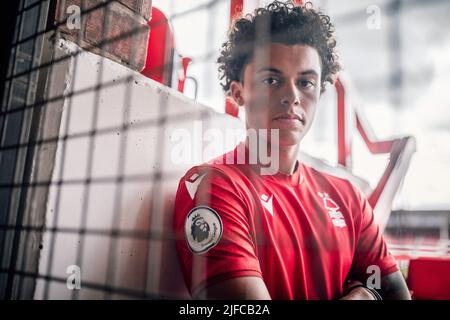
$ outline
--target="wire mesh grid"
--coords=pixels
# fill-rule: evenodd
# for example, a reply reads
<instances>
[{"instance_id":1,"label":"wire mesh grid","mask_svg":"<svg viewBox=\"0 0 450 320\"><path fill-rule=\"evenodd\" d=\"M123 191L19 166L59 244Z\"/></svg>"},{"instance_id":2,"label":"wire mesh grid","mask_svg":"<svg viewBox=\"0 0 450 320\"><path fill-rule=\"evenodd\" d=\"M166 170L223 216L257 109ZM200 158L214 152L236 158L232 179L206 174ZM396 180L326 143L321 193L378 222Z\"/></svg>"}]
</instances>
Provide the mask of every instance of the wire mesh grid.
<instances>
[{"instance_id":1,"label":"wire mesh grid","mask_svg":"<svg viewBox=\"0 0 450 320\"><path fill-rule=\"evenodd\" d=\"M84 69L79 67L80 56L90 51L101 50L120 41L131 39L131 61L142 46L146 47L148 43L137 43L135 34L149 32L144 25L120 33L113 37L108 37L111 21L109 12L116 1L80 1L81 30L73 41L76 45L65 54L55 54L61 44L60 28L68 23L64 1L59 2L60 15L67 18L53 24L47 20L52 18L50 12L58 8L53 1L22 0L17 15L17 22L8 74L5 79L5 92L0 116L2 137L0 149L2 168L0 187L2 193L1 250L1 281L3 298L33 298L33 291L39 292L34 297L45 299L58 298L76 299L93 297L107 299L115 297L130 298L162 298L157 281L161 268L151 254L152 250L161 250L160 245L151 243L172 240L174 236L156 229L125 227L121 224L124 214L129 214L122 203L124 185L136 184L149 192L150 209L145 216L150 221L160 221L164 208L163 184L168 181L174 186L181 176L179 171L160 170L164 154L164 132L168 119L167 98L162 91L159 102L151 105L154 109L154 117L137 121L130 118L133 90L137 82L135 73L129 73L105 82L104 71L105 59L99 58L96 65L96 79L81 89L75 79L82 78L77 72ZM82 287L96 293L80 297L80 290L71 290L69 294L58 296L56 287L66 287L68 280L64 270L55 271L55 260L65 259L60 247L67 235L76 243L74 255L68 264L78 266L83 274L86 264L86 250L93 246L93 242L86 244L86 239L90 237L101 244L101 253L91 253L89 259L99 255L107 261L91 280L82 280ZM118 265L120 241L131 241L138 239L147 242L144 262L146 270L136 289L118 285ZM157 151L152 158L153 168L147 172L126 173L127 149L132 132L152 128L155 138L152 150ZM114 172L108 176L92 175L96 154L95 150L102 136L117 136L117 159ZM117 103L122 118L114 125L99 125L99 110L105 91L113 92L118 87L124 88L121 94L122 101ZM90 206L105 192L112 192L108 199L113 199L109 218L96 227L88 226L89 214L94 215ZM104 18L101 22L103 35L99 42L82 46L85 18L100 10ZM77 140L86 143L83 177L69 177L72 153L68 155L68 145ZM81 195L80 210L72 225L61 224L61 215L67 208L66 188L75 187ZM90 106L86 106L86 130L71 131L75 107L81 107L76 98L89 95ZM65 63L69 64L72 72L64 91L53 95L48 92L62 83L53 83L55 70ZM170 122L173 126L210 116L212 112L203 110L195 114L186 110L170 117ZM215 0L169 17L169 21L212 6L220 2ZM212 57L212 53L208 52L192 59L191 65ZM50 121L57 127L45 133L44 125ZM39 198L50 194L54 203ZM53 107L62 103L64 111ZM53 152L53 158L46 154ZM163 64L160 68L171 67ZM152 279L146 277L152 273Z\"/></svg>"},{"instance_id":2,"label":"wire mesh grid","mask_svg":"<svg viewBox=\"0 0 450 320\"><path fill-rule=\"evenodd\" d=\"M148 43L141 43L135 35L148 32L146 25L121 31L110 37L112 6L122 1L79 1L81 24L81 30L67 41L59 29L68 23L65 1L33 0L21 0L18 8L8 71L4 81L4 91L0 114L0 251L0 297L8 299L15 298L66 299L95 298L105 299L120 298L185 298L187 293L161 292L161 278L171 278L170 270L158 257L176 237L167 226L164 214L173 207L173 191L187 166L173 166L165 162L168 152L165 138L168 127L186 126L200 119L205 126L213 116L210 109L181 108L172 114L168 107L171 97L163 87L155 86L150 103L151 117L145 116L133 107L143 91L150 89L140 84L142 79L133 72L112 72L118 65L89 52L100 53L107 47L130 39L131 62ZM101 38L95 43L84 43L86 18L96 16L103 31ZM178 12L168 17L169 23L202 10L212 10L216 6L229 0L210 0L182 12ZM82 290L68 290L69 283L68 266L80 266ZM217 49L192 57L191 64L202 63L215 57ZM140 155L149 162L134 171L132 158ZM143 151L145 144L136 149L134 144L148 136L151 155ZM214 21L210 17L207 32L211 38L215 26ZM114 121L102 121L104 116L113 114L117 115ZM170 62L155 68L164 70L173 67ZM116 103L105 109L104 99ZM101 152L116 155L109 160ZM95 210L102 206L107 215ZM63 18L55 23L53 15ZM238 125L224 122L223 127ZM128 249L139 246L140 252ZM80 124L76 129L71 125L75 122ZM132 260L136 255L140 256L140 261ZM72 206L78 196L78 206ZM129 268L138 263L138 269Z\"/></svg>"}]
</instances>

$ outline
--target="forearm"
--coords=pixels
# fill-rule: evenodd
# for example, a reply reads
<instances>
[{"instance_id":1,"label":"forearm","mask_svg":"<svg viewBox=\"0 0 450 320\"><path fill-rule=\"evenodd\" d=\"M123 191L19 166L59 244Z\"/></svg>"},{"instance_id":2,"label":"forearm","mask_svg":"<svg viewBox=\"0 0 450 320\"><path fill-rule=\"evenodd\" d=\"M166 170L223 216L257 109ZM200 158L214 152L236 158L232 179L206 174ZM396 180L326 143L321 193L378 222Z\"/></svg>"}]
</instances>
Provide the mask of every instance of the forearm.
<instances>
[{"instance_id":1,"label":"forearm","mask_svg":"<svg viewBox=\"0 0 450 320\"><path fill-rule=\"evenodd\" d=\"M374 297L365 289L361 287L360 287L352 290L348 293L339 299L342 300L374 300Z\"/></svg>"},{"instance_id":2,"label":"forearm","mask_svg":"<svg viewBox=\"0 0 450 320\"><path fill-rule=\"evenodd\" d=\"M377 290L380 294L384 300L411 300L411 296L409 290L401 272L397 271L381 278L381 286L379 290Z\"/></svg>"},{"instance_id":3,"label":"forearm","mask_svg":"<svg viewBox=\"0 0 450 320\"><path fill-rule=\"evenodd\" d=\"M375 300L374 296L367 289L362 286L363 284L362 282L354 280L350 280L345 283L343 290L344 290L344 295L339 299L342 300Z\"/></svg>"},{"instance_id":4,"label":"forearm","mask_svg":"<svg viewBox=\"0 0 450 320\"><path fill-rule=\"evenodd\" d=\"M204 289L194 295L194 299L222 299L245 300L270 300L271 298L266 286L262 279L257 277L240 277L224 281Z\"/></svg>"},{"instance_id":5,"label":"forearm","mask_svg":"<svg viewBox=\"0 0 450 320\"><path fill-rule=\"evenodd\" d=\"M411 300L411 296L408 288L401 272L397 271L381 278L380 289L373 288L379 293L383 300ZM340 300L376 300L373 294L363 287L355 287L355 289L351 290L352 287L358 284L362 284L363 282L356 281L352 281L347 283L344 289L344 295Z\"/></svg>"}]
</instances>

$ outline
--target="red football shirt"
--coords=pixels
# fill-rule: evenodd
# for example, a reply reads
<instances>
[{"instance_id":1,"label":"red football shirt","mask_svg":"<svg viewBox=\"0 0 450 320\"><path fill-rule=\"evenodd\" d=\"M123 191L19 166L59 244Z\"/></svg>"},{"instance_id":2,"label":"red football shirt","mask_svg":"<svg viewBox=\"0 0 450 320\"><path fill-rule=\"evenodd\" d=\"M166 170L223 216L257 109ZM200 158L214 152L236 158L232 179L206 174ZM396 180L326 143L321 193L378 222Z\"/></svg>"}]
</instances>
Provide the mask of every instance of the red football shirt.
<instances>
[{"instance_id":1,"label":"red football shirt","mask_svg":"<svg viewBox=\"0 0 450 320\"><path fill-rule=\"evenodd\" d=\"M373 274L368 267L373 265L378 266L382 276L398 270L395 259L389 253L382 235L374 221L373 211L366 198L347 180L323 173L298 162L294 174L260 175L256 165L237 164L236 149L206 164L191 168L180 181L175 202L174 231L177 237L176 246L186 284L192 294L205 287L229 279L244 276L254 276L262 278L267 287L272 299L337 299L343 295L343 285L347 278L362 280ZM226 159L234 158L233 164L226 164Z\"/></svg>"}]
</instances>

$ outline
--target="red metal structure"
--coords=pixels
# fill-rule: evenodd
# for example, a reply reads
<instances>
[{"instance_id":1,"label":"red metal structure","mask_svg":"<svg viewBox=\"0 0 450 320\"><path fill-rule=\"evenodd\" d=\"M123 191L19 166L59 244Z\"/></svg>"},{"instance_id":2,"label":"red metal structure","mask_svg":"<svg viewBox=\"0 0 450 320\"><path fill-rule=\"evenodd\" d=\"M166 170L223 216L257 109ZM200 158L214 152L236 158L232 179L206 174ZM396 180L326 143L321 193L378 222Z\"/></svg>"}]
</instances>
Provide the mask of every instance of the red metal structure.
<instances>
[{"instance_id":1,"label":"red metal structure","mask_svg":"<svg viewBox=\"0 0 450 320\"><path fill-rule=\"evenodd\" d=\"M408 136L390 140L380 141L375 136L369 122L365 117L362 109L360 105L346 103L348 95L352 94L351 90L346 89L345 81L340 77L335 84L337 95L338 135L338 164L351 171L351 129L350 124L355 120L357 130L364 141L369 151L373 154L389 154L389 161L383 174L376 186L368 196L369 203L375 210L376 219L379 224L381 229L384 230L388 220L395 195L406 173L412 156L416 149L415 137Z\"/></svg>"},{"instance_id":2,"label":"red metal structure","mask_svg":"<svg viewBox=\"0 0 450 320\"><path fill-rule=\"evenodd\" d=\"M243 10L244 0L231 0L230 3L230 23L235 19L241 17L242 15Z\"/></svg>"},{"instance_id":3,"label":"red metal structure","mask_svg":"<svg viewBox=\"0 0 450 320\"><path fill-rule=\"evenodd\" d=\"M232 24L234 19L240 18L242 16L244 0L231 0L230 5L230 25ZM228 96L227 95L225 102L225 112L230 115L234 117L238 117L239 110L239 106Z\"/></svg>"},{"instance_id":4,"label":"red metal structure","mask_svg":"<svg viewBox=\"0 0 450 320\"><path fill-rule=\"evenodd\" d=\"M177 88L179 92L184 92L185 83L187 75L187 69L189 64L192 60L191 58L187 57L183 57L181 60L181 65L179 75L178 83L178 87Z\"/></svg>"}]
</instances>

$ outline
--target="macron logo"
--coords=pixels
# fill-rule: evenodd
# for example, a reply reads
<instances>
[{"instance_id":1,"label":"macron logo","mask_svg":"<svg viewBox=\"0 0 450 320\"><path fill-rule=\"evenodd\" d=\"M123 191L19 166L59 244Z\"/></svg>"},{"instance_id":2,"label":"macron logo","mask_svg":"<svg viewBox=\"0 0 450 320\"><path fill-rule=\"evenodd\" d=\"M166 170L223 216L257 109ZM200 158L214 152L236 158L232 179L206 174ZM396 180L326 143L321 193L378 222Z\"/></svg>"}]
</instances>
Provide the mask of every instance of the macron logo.
<instances>
[{"instance_id":1,"label":"macron logo","mask_svg":"<svg viewBox=\"0 0 450 320\"><path fill-rule=\"evenodd\" d=\"M206 174L207 173L200 175L196 173L195 173L187 180L185 182L186 187L191 199L194 199L196 193L199 185L202 180Z\"/></svg>"},{"instance_id":2,"label":"macron logo","mask_svg":"<svg viewBox=\"0 0 450 320\"><path fill-rule=\"evenodd\" d=\"M271 215L273 216L273 206L272 204L273 196L272 194L269 198L267 195L263 194L262 194L260 199L262 204Z\"/></svg>"}]
</instances>

